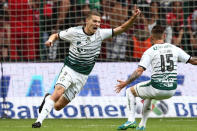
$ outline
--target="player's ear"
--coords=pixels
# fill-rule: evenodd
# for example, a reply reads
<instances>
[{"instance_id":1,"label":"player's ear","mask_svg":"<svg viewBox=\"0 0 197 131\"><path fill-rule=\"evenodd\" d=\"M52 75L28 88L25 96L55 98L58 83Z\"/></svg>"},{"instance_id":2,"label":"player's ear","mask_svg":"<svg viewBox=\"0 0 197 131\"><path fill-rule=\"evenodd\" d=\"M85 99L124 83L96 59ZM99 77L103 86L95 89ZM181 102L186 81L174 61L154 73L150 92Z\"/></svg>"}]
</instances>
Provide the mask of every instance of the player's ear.
<instances>
[{"instance_id":1,"label":"player's ear","mask_svg":"<svg viewBox=\"0 0 197 131\"><path fill-rule=\"evenodd\" d=\"M85 20L86 24L85 22L86 26L89 20L89 18L86 18Z\"/></svg>"}]
</instances>

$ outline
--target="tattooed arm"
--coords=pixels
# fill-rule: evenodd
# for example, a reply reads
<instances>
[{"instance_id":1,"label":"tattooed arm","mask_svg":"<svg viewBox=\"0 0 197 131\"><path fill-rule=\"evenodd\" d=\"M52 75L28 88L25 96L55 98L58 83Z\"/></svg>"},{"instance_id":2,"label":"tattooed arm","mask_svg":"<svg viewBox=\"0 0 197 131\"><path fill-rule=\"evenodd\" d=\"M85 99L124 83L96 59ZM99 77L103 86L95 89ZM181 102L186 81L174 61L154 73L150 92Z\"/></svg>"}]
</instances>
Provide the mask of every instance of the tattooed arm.
<instances>
[{"instance_id":1,"label":"tattooed arm","mask_svg":"<svg viewBox=\"0 0 197 131\"><path fill-rule=\"evenodd\" d=\"M142 74L145 69L142 67L138 67L126 81L116 80L120 83L116 86L115 91L117 93L118 93L126 86L135 80L142 75Z\"/></svg>"},{"instance_id":2,"label":"tattooed arm","mask_svg":"<svg viewBox=\"0 0 197 131\"><path fill-rule=\"evenodd\" d=\"M127 80L126 83L128 84L132 82L142 75L142 74L144 70L144 68L142 67L138 67Z\"/></svg>"}]
</instances>

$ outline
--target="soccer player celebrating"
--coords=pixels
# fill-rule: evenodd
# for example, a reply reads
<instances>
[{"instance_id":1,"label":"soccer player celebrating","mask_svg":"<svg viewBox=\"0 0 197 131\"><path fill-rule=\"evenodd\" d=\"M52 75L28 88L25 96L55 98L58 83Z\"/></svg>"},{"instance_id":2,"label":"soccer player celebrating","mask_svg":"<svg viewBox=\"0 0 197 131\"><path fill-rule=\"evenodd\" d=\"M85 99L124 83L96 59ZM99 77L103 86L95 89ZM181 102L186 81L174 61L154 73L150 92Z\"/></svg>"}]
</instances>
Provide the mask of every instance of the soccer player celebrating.
<instances>
[{"instance_id":1,"label":"soccer player celebrating","mask_svg":"<svg viewBox=\"0 0 197 131\"><path fill-rule=\"evenodd\" d=\"M52 46L56 39L61 39L70 42L69 55L65 59L64 66L61 71L55 86L55 89L52 95L46 94L41 105L39 109L39 114L38 118L35 123L32 124L32 128L40 128L43 121L52 109L53 107L57 110L61 110L63 108L71 101L72 101L79 92L83 87L89 75L95 64L95 61L98 56L100 52L101 46L102 41L107 38L117 35L125 31L131 27L139 14L141 13L139 9L136 9L133 15L129 19L129 20L124 23L120 26L114 29L100 29L101 17L99 13L95 11L90 12L86 19L86 23L85 27L79 26L70 28L59 33L52 34L46 42L45 45L48 46Z\"/></svg>"},{"instance_id":2,"label":"soccer player celebrating","mask_svg":"<svg viewBox=\"0 0 197 131\"><path fill-rule=\"evenodd\" d=\"M146 124L150 110L151 100L154 99L158 100L167 99L173 96L177 87L177 62L180 61L186 63L190 63L194 65L197 65L197 59L196 57L192 57L186 53L180 48L168 43L164 43L165 37L164 28L158 25L154 26L151 32L151 38L153 46L149 48L149 49L145 51L139 63L138 67L126 81L124 81L118 80L119 84L118 83L115 89L115 90L118 94L125 86L132 82L142 75L143 71L147 69L150 64L152 68L152 71L151 80L139 83L127 89L126 90L127 103L128 113L128 121L117 128L120 130L124 130L128 128L135 128L139 130L145 130ZM139 97L143 99L144 99L144 103L142 111L142 118L140 123L138 127L136 128L135 113L135 97Z\"/></svg>"}]
</instances>

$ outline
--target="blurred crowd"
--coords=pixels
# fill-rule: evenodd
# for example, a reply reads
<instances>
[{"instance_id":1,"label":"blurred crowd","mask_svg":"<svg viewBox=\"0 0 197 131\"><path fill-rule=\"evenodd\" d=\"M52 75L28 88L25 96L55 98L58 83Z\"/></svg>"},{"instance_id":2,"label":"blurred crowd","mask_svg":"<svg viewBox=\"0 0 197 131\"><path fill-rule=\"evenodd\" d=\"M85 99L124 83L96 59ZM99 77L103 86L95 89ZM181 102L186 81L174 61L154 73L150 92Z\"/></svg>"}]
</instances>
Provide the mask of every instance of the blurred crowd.
<instances>
[{"instance_id":1,"label":"blurred crowd","mask_svg":"<svg viewBox=\"0 0 197 131\"><path fill-rule=\"evenodd\" d=\"M63 61L68 52L69 43L59 40L55 43L53 47L47 48L45 47L44 42L48 39L49 35L74 26L85 24L85 16L92 10L97 10L102 14L101 28L114 28L120 25L131 16L135 8L141 8L142 14L137 19L133 26L129 31L107 40L102 43L102 50L98 61L138 61L146 49L152 46L150 35L151 29L157 24L164 26L166 30L166 42L171 43L182 48L191 55L197 56L197 1L191 0L186 1L178 0L99 0L0 0L0 57L1 61L15 62L28 61L42 62L43 61Z\"/></svg>"}]
</instances>

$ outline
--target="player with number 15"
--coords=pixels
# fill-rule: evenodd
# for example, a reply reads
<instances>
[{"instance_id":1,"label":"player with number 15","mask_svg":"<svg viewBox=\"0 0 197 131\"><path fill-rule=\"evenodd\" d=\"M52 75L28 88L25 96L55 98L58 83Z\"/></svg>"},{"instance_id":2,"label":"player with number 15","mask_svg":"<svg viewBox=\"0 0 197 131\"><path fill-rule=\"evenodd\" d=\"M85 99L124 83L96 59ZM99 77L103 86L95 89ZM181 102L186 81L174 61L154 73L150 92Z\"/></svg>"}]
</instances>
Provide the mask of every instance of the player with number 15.
<instances>
[{"instance_id":1,"label":"player with number 15","mask_svg":"<svg viewBox=\"0 0 197 131\"><path fill-rule=\"evenodd\" d=\"M173 45L169 43L164 43L165 37L164 28L158 25L153 27L151 34L151 39L153 46L146 50L143 55L139 63L138 67L126 81L118 80L119 84L116 87L115 91L118 93L126 86L137 79L137 78L141 76L144 71L151 65L152 71L151 80L139 83L131 87L126 89L127 104L128 112L128 121L117 128L120 130L124 130L128 128L135 128L139 130L145 130L147 118L151 110L151 100L154 99L158 100L167 99L173 96L177 87L177 65L178 61L186 63L190 63L197 66L197 57L192 57L185 52L180 48ZM140 98L144 99L144 102L141 121L138 127L136 128L136 124L135 117L135 107L136 97L140 97Z\"/></svg>"}]
</instances>

